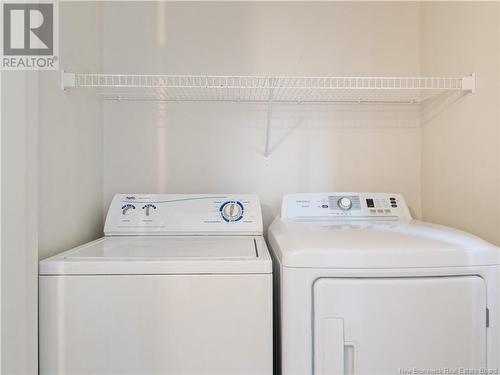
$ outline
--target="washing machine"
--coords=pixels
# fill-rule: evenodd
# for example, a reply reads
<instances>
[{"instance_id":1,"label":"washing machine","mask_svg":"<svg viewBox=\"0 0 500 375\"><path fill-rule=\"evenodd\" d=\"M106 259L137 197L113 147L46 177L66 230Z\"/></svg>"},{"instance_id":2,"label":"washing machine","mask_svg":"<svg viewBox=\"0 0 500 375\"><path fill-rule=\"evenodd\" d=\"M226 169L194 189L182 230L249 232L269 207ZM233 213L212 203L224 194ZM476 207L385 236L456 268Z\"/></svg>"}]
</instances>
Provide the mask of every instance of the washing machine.
<instances>
[{"instance_id":1,"label":"washing machine","mask_svg":"<svg viewBox=\"0 0 500 375\"><path fill-rule=\"evenodd\" d=\"M262 220L259 199L253 195L180 195L118 194L112 201L106 219L104 237L42 261L39 266L39 334L40 374L168 374L172 375L221 374L271 375L273 367L272 276L271 259L262 235Z\"/></svg>"},{"instance_id":2,"label":"washing machine","mask_svg":"<svg viewBox=\"0 0 500 375\"><path fill-rule=\"evenodd\" d=\"M383 375L394 374L468 374L499 373L499 249L475 236L453 229L412 219L403 196L398 194L341 192L316 194L294 194L283 197L281 215L269 227L268 240L276 261L276 283L278 293L278 335L281 346L281 373L285 375L319 374L324 375L343 374ZM463 213L467 216L467 206L464 198Z\"/></svg>"}]
</instances>

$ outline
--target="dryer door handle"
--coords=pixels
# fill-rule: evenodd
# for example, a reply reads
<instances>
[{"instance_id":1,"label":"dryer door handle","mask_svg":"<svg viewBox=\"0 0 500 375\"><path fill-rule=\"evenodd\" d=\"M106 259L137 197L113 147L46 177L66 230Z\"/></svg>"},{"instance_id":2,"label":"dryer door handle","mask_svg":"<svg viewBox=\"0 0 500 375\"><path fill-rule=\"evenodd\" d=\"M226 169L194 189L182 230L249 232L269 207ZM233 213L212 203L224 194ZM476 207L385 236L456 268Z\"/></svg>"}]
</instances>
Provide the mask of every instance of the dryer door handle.
<instances>
[{"instance_id":1,"label":"dryer door handle","mask_svg":"<svg viewBox=\"0 0 500 375\"><path fill-rule=\"evenodd\" d=\"M355 347L356 347L355 343L351 342L345 342L344 347L344 375L354 375L355 373Z\"/></svg>"}]
</instances>

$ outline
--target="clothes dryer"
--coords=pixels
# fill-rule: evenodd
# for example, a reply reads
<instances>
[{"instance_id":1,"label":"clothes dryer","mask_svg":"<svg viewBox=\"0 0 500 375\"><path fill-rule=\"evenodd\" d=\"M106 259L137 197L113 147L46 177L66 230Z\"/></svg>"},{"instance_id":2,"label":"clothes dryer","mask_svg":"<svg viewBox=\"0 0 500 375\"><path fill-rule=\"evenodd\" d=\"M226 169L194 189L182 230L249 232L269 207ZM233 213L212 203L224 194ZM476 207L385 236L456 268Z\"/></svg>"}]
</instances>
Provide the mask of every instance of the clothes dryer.
<instances>
[{"instance_id":1,"label":"clothes dryer","mask_svg":"<svg viewBox=\"0 0 500 375\"><path fill-rule=\"evenodd\" d=\"M282 375L323 374L354 374L373 375L439 373L476 374L499 371L499 249L473 235L457 230L413 219L402 196L397 193L335 193L287 195L283 198L281 216L268 228L269 243L276 259L276 283L278 291Z\"/></svg>"}]
</instances>

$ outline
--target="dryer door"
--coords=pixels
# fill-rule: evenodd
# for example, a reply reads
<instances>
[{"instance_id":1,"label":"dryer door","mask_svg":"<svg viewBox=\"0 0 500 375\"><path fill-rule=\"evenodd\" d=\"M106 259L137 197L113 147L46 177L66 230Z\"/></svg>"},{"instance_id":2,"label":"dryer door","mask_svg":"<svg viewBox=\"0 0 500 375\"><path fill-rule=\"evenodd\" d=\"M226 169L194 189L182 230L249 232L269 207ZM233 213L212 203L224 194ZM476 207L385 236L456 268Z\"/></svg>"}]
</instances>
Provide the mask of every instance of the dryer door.
<instances>
[{"instance_id":1,"label":"dryer door","mask_svg":"<svg viewBox=\"0 0 500 375\"><path fill-rule=\"evenodd\" d=\"M381 375L413 373L437 373L433 372L415 372L416 370L457 369L477 369L486 368L486 287L483 279L475 276L454 277L390 278L343 278L319 279L314 286L314 374L325 375L352 374Z\"/></svg>"}]
</instances>

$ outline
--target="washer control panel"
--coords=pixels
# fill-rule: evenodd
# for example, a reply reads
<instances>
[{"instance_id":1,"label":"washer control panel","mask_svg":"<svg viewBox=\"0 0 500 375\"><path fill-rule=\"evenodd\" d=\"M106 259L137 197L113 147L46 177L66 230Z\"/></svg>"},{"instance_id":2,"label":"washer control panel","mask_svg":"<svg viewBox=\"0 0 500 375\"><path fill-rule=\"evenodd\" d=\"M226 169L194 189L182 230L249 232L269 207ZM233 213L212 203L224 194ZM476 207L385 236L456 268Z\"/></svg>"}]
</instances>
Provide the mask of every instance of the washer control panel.
<instances>
[{"instance_id":1,"label":"washer control panel","mask_svg":"<svg viewBox=\"0 0 500 375\"><path fill-rule=\"evenodd\" d=\"M158 235L207 234L262 235L262 217L260 203L258 197L254 195L209 194L205 195L187 194L183 195L171 194L116 194L107 213L105 228L105 235Z\"/></svg>"},{"instance_id":2,"label":"washer control panel","mask_svg":"<svg viewBox=\"0 0 500 375\"><path fill-rule=\"evenodd\" d=\"M380 219L407 220L411 219L411 215L403 197L399 194L391 193L364 193L342 192L334 192L332 193L316 193L292 194L284 196L282 203L282 210L281 215L283 219L288 219L304 221L314 221L334 218L347 220L372 219Z\"/></svg>"}]
</instances>

